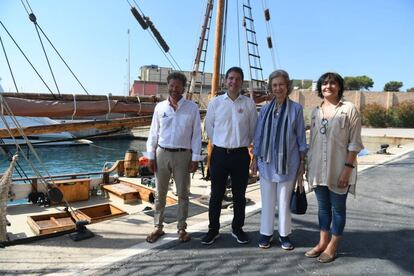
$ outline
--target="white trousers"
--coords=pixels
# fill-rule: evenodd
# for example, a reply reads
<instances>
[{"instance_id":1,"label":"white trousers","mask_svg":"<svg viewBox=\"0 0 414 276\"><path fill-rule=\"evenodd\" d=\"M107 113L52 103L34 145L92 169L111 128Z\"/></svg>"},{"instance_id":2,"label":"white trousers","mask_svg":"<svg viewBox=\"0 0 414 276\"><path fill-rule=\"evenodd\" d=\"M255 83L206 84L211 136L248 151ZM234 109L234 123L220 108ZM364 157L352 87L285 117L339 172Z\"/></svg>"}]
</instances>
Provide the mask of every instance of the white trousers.
<instances>
[{"instance_id":1,"label":"white trousers","mask_svg":"<svg viewBox=\"0 0 414 276\"><path fill-rule=\"evenodd\" d=\"M294 184L294 181L279 182L274 182L266 180L267 179L260 178L261 201L262 201L261 217L260 234L268 236L273 235L274 231L274 226L276 207L277 205L278 211L278 229L279 235L284 237L289 235L291 232L291 223L290 200Z\"/></svg>"}]
</instances>

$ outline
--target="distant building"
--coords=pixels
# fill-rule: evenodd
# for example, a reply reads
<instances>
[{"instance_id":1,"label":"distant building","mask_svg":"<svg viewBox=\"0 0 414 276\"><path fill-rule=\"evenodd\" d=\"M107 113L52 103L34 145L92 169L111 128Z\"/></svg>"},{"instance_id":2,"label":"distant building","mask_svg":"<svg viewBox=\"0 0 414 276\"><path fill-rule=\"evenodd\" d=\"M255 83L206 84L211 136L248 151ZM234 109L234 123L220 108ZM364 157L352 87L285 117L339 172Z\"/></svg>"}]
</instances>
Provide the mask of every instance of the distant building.
<instances>
[{"instance_id":1,"label":"distant building","mask_svg":"<svg viewBox=\"0 0 414 276\"><path fill-rule=\"evenodd\" d=\"M169 74L174 71L172 68L162 67L160 67L156 65L147 65L140 67L140 80L142 81L146 81L163 83L167 83L166 79L167 79L168 74ZM199 74L198 77L197 82L201 82L205 85L211 86L212 74L213 73L202 73L204 74ZM189 71L184 71L180 72L183 73L187 78L189 82L191 78L191 72Z\"/></svg>"},{"instance_id":2,"label":"distant building","mask_svg":"<svg viewBox=\"0 0 414 276\"><path fill-rule=\"evenodd\" d=\"M171 72L176 71L171 68L165 67L160 67L156 65L147 65L140 67L139 80L135 80L131 88L130 94L131 96L142 95L159 95L168 94L167 85L167 77ZM198 74L196 82L196 86L195 93L209 94L211 91L212 73L206 72L202 74ZM190 84L191 76L192 71L181 71L187 78L188 82L187 83L188 86L186 90L187 91ZM243 85L243 90L247 91L249 86L249 81L245 81Z\"/></svg>"}]
</instances>

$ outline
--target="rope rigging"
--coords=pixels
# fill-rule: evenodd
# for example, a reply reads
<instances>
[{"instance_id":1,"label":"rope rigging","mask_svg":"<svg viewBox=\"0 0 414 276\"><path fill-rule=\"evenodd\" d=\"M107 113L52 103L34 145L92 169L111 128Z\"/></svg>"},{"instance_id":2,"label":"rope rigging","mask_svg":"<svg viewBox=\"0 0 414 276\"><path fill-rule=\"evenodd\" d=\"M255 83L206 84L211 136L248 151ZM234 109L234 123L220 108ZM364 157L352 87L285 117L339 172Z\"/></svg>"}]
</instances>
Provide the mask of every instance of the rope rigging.
<instances>
[{"instance_id":1,"label":"rope rigging","mask_svg":"<svg viewBox=\"0 0 414 276\"><path fill-rule=\"evenodd\" d=\"M178 70L183 71L169 50L170 48L154 24L149 17L145 16L141 9L139 7L135 0L133 0L136 7L132 6L133 5L127 0L125 1L131 6L131 12L142 28L148 32L162 52L174 70Z\"/></svg>"},{"instance_id":2,"label":"rope rigging","mask_svg":"<svg viewBox=\"0 0 414 276\"><path fill-rule=\"evenodd\" d=\"M3 40L2 39L0 34L0 42L2 46L3 52L5 56L7 64L8 64L8 67L12 77L13 82L17 92L18 92L18 90L16 82L13 71L10 64L7 54L6 50L4 46ZM1 22L0 20L1 25L2 24L3 25Z\"/></svg>"},{"instance_id":3,"label":"rope rigging","mask_svg":"<svg viewBox=\"0 0 414 276\"><path fill-rule=\"evenodd\" d=\"M264 12L265 21L266 25L267 37L267 41L268 47L270 51L272 59L272 64L274 69L282 67L281 66L279 56L277 52L276 43L275 45L272 41L273 33L270 21L271 17L270 16L270 12L267 6L266 0L262 0L262 5Z\"/></svg>"},{"instance_id":4,"label":"rope rigging","mask_svg":"<svg viewBox=\"0 0 414 276\"><path fill-rule=\"evenodd\" d=\"M9 146L5 143L4 142L4 141L1 137L0 142L0 152L8 157L8 161L12 161L14 154L12 154L10 150L6 147ZM21 166L19 162L16 161L16 165L17 167L15 168L17 173L21 178L25 178L28 179L28 177L24 170ZM25 183L27 183L27 180L24 180ZM17 152L17 147L16 150Z\"/></svg>"},{"instance_id":5,"label":"rope rigging","mask_svg":"<svg viewBox=\"0 0 414 276\"><path fill-rule=\"evenodd\" d=\"M0 19L0 24L1 24L3 28L9 36L21 53L32 68L43 83L49 91L54 97L55 99L57 98L55 94L52 91L43 78L34 66L27 56L23 51L19 45L15 40L6 27ZM15 86L16 92L20 92L19 91L17 86L15 82Z\"/></svg>"},{"instance_id":6,"label":"rope rigging","mask_svg":"<svg viewBox=\"0 0 414 276\"><path fill-rule=\"evenodd\" d=\"M223 26L223 30L222 47L220 67L220 90L223 90L224 88L224 77L223 77L226 70L226 42L227 32L228 12L228 1L226 0L225 3L224 11Z\"/></svg>"},{"instance_id":7,"label":"rope rigging","mask_svg":"<svg viewBox=\"0 0 414 276\"><path fill-rule=\"evenodd\" d=\"M51 175L47 168L30 141L23 131L21 126L1 94L0 95L0 105L2 110L4 109L10 116L13 124L18 130L20 135L25 141L25 143L28 147L28 152L32 152L33 155L37 161L43 169L47 177L44 177L29 158L28 156L17 142L15 137L11 131L11 128L4 116L2 111L0 116L9 134L16 146L16 150L26 161L40 181L40 183L48 192L54 189L49 187L55 187L55 184L46 180L47 179L52 179ZM77 217L72 207L64 197L63 200L68 209L73 212L75 217Z\"/></svg>"},{"instance_id":8,"label":"rope rigging","mask_svg":"<svg viewBox=\"0 0 414 276\"><path fill-rule=\"evenodd\" d=\"M241 66L241 50L240 46L241 42L240 35L240 28L239 27L237 31L238 51L238 59L239 63L238 64L240 68ZM240 20L239 9L237 8L236 11L237 9L237 22L241 22ZM239 6L239 0L237 0L237 7L240 7Z\"/></svg>"},{"instance_id":9,"label":"rope rigging","mask_svg":"<svg viewBox=\"0 0 414 276\"><path fill-rule=\"evenodd\" d=\"M10 191L11 183L11 179L14 167L17 160L17 156L13 156L9 167L4 174L0 179L0 242L4 242L7 241L7 225L8 225L6 216L7 212L7 203L8 195Z\"/></svg>"},{"instance_id":10,"label":"rope rigging","mask_svg":"<svg viewBox=\"0 0 414 276\"><path fill-rule=\"evenodd\" d=\"M60 95L60 92L58 84L57 84L55 76L49 60L49 58L47 54L44 46L43 41L40 35L38 26L37 25L37 20L34 14L30 12L29 17L30 21L31 21L34 23L35 29L39 39L44 55L47 63L56 88L59 95Z\"/></svg>"},{"instance_id":11,"label":"rope rigging","mask_svg":"<svg viewBox=\"0 0 414 276\"><path fill-rule=\"evenodd\" d=\"M40 31L49 43L61 60L65 65L75 79L82 88L86 94L90 95L89 94L84 86L67 63L60 53L56 48L49 38L45 33L41 27L37 22L37 19L33 12L33 11L28 1L29 0L26 0L27 8L23 1L24 0L20 0L29 17L29 19L34 25L40 42L46 59L54 81L59 94L60 94L59 88L56 81L53 71L50 64L49 59L45 50L43 42L39 33L39 29Z\"/></svg>"}]
</instances>

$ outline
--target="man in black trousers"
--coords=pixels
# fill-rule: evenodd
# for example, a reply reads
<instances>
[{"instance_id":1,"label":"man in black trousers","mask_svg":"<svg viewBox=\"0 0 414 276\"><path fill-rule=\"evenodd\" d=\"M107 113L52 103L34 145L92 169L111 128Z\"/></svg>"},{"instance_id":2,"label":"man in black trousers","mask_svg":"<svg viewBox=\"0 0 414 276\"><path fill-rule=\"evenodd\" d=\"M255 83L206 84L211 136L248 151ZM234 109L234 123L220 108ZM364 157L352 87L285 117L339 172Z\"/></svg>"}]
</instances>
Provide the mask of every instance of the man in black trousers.
<instances>
[{"instance_id":1,"label":"man in black trousers","mask_svg":"<svg viewBox=\"0 0 414 276\"><path fill-rule=\"evenodd\" d=\"M250 159L248 148L253 139L257 117L257 113L255 104L253 100L240 94L243 82L243 72L241 68L237 67L231 67L226 73L226 81L227 89L226 93L215 98L209 103L206 116L206 128L207 134L213 145L210 164L211 184L211 195L209 205L209 231L202 240L202 244L208 245L213 243L219 236L221 207L223 198L225 193L228 176L230 176L232 184L233 204L234 217L232 223L232 236L236 239L238 243L249 243L249 238L242 228L244 226L246 201L245 196L246 188L248 183Z\"/></svg>"}]
</instances>

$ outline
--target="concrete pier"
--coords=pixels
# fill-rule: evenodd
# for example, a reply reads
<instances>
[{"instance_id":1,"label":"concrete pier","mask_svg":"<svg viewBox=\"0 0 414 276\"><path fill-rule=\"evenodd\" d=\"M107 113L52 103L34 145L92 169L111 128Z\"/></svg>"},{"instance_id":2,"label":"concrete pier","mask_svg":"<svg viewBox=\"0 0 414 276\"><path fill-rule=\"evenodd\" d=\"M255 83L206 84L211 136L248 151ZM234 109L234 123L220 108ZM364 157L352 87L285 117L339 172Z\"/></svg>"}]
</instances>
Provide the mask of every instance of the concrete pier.
<instances>
[{"instance_id":1,"label":"concrete pier","mask_svg":"<svg viewBox=\"0 0 414 276\"><path fill-rule=\"evenodd\" d=\"M139 205L131 205L127 210L131 215L90 225L87 228L95 233L95 237L84 241L75 242L64 236L34 242L29 244L10 246L0 250L0 274L41 275L45 274L66 275L78 274L85 275L174 275L178 274L193 275L227 274L258 275L294 275L298 274L335 275L414 275L412 252L414 245L414 205L413 201L414 187L414 142L388 149L388 154L370 154L359 158L359 172L356 197L350 195L348 199L347 223L337 260L330 264L320 264L314 259L305 258L304 252L314 246L318 239L317 203L313 193L308 194L308 210L306 215L293 215L293 227L292 240L296 247L294 251L285 251L281 249L278 241L274 241L271 248L265 250L258 247L261 202L259 183L248 185L247 197L251 200L246 209L246 221L244 229L249 235L251 242L245 245L238 244L231 235L230 231L232 216L231 208L222 210L221 224L221 237L211 246L201 245L201 239L208 227L208 219L206 195L210 183L201 179L199 174L195 175L192 183L189 225L188 229L193 239L187 243L180 243L177 238L174 208L170 209L168 217L172 220L165 227L166 235L154 244L145 243L145 237L152 229L153 218ZM381 135L389 135L384 130ZM402 130L405 134L411 131Z\"/></svg>"}]
</instances>

